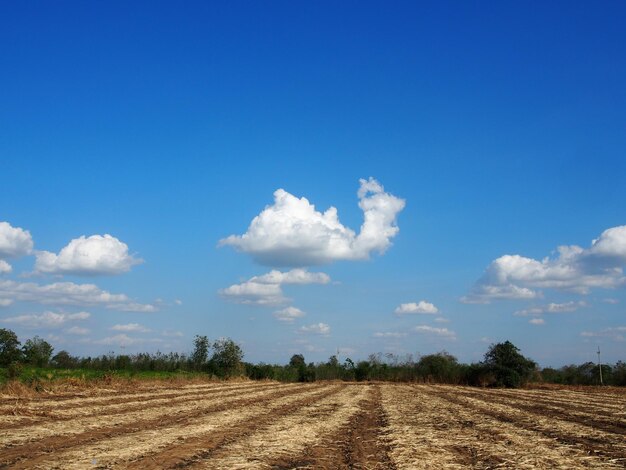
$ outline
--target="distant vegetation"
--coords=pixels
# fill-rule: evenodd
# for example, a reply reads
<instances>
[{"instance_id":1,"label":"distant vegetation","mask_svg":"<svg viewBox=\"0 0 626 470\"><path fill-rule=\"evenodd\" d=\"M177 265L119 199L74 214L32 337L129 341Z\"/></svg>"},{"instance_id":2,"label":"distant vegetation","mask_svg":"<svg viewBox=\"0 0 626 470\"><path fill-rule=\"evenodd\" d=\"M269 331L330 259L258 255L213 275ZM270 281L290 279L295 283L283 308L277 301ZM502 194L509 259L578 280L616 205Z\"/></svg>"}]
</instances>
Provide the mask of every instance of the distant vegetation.
<instances>
[{"instance_id":1,"label":"distant vegetation","mask_svg":"<svg viewBox=\"0 0 626 470\"><path fill-rule=\"evenodd\" d=\"M355 362L349 358L341 361L334 355L325 362L307 363L302 354L294 354L286 365L244 363L244 351L232 339L224 338L211 342L207 336L195 336L192 354L168 353L108 354L95 357L79 357L62 350L55 354L53 346L38 336L28 340L22 345L13 331L0 328L0 382L17 379L37 387L45 380L65 378L99 379L109 377L164 378L182 376L208 376L220 378L246 377L255 380L274 380L290 382L312 382L318 380L416 382L455 384L490 387L519 387L530 382L539 382L569 385L600 385L599 366L591 362L579 365L540 369L535 362L523 356L517 347L508 341L490 345L481 362L469 364L459 363L455 357L445 351L420 357L416 360L411 356L401 357L391 354L372 354L365 360ZM615 365L602 365L603 384L626 387L626 363L619 361Z\"/></svg>"}]
</instances>

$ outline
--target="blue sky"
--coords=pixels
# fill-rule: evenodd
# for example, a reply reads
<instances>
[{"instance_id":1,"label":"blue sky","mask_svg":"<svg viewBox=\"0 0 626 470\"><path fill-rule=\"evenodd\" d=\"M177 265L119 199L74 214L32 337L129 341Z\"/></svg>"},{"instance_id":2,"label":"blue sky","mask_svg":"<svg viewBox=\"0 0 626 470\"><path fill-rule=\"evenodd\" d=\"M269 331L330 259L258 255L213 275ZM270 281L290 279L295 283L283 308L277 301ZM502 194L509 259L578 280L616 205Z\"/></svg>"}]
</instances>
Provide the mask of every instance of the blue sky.
<instances>
[{"instance_id":1,"label":"blue sky","mask_svg":"<svg viewBox=\"0 0 626 470\"><path fill-rule=\"evenodd\" d=\"M626 36L624 3L552 2L546 5L511 2L435 2L431 3L315 2L142 3L22 2L0 7L0 223L0 327L12 328L23 340L38 333L57 348L80 354L166 350L190 351L193 335L228 336L241 343L249 361L286 362L295 352L317 362L340 350L340 357L365 358L369 353L424 354L446 349L464 361L479 360L490 343L508 339L544 366L593 360L599 344L607 361L626 360L625 278L626 254ZM321 215L332 206L338 214Z\"/></svg>"}]
</instances>

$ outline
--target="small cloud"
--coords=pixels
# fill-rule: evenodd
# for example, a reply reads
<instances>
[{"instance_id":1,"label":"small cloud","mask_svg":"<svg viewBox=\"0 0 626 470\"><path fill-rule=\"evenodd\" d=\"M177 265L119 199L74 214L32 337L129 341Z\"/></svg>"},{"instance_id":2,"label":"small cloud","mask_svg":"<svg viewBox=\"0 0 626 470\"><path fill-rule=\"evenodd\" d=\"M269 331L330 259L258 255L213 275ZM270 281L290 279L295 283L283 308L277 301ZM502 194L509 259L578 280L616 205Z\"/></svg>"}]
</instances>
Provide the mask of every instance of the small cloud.
<instances>
[{"instance_id":1,"label":"small cloud","mask_svg":"<svg viewBox=\"0 0 626 470\"><path fill-rule=\"evenodd\" d=\"M619 302L619 300L614 298L605 298L601 301L608 304L618 304Z\"/></svg>"},{"instance_id":2,"label":"small cloud","mask_svg":"<svg viewBox=\"0 0 626 470\"><path fill-rule=\"evenodd\" d=\"M405 337L408 335L406 333L402 332L377 332L373 334L374 337L381 338L400 338Z\"/></svg>"},{"instance_id":3,"label":"small cloud","mask_svg":"<svg viewBox=\"0 0 626 470\"><path fill-rule=\"evenodd\" d=\"M66 333L74 335L86 335L90 333L89 329L76 326L70 328L65 330Z\"/></svg>"},{"instance_id":4,"label":"small cloud","mask_svg":"<svg viewBox=\"0 0 626 470\"><path fill-rule=\"evenodd\" d=\"M310 272L305 269L299 268L284 272L273 270L261 276L255 276L248 280L240 284L234 284L227 288L219 290L219 294L226 299L238 303L265 306L275 306L282 305L290 300L283 294L282 285L329 284L330 278L327 274L320 272Z\"/></svg>"},{"instance_id":5,"label":"small cloud","mask_svg":"<svg viewBox=\"0 0 626 470\"><path fill-rule=\"evenodd\" d=\"M305 312L295 307L291 306L274 312L273 315L277 320L292 323L296 318L300 318L305 316Z\"/></svg>"},{"instance_id":6,"label":"small cloud","mask_svg":"<svg viewBox=\"0 0 626 470\"><path fill-rule=\"evenodd\" d=\"M450 321L450 320L444 317L438 317L434 319L435 322L442 323L449 323Z\"/></svg>"},{"instance_id":7,"label":"small cloud","mask_svg":"<svg viewBox=\"0 0 626 470\"><path fill-rule=\"evenodd\" d=\"M422 300L417 303L413 302L409 303L404 303L397 307L394 312L396 315L411 314L437 314L439 310L434 304Z\"/></svg>"},{"instance_id":8,"label":"small cloud","mask_svg":"<svg viewBox=\"0 0 626 470\"><path fill-rule=\"evenodd\" d=\"M137 323L129 323L127 324L117 324L110 328L114 331L131 332L135 332L144 333L153 331Z\"/></svg>"},{"instance_id":9,"label":"small cloud","mask_svg":"<svg viewBox=\"0 0 626 470\"><path fill-rule=\"evenodd\" d=\"M319 323L306 326L302 326L298 331L305 334L311 334L327 336L330 334L330 325L323 323Z\"/></svg>"},{"instance_id":10,"label":"small cloud","mask_svg":"<svg viewBox=\"0 0 626 470\"><path fill-rule=\"evenodd\" d=\"M114 336L106 337L98 340L92 341L94 344L107 345L117 345L121 347L150 343L162 343L164 340L157 338L141 338L131 337L125 334L120 334Z\"/></svg>"},{"instance_id":11,"label":"small cloud","mask_svg":"<svg viewBox=\"0 0 626 470\"><path fill-rule=\"evenodd\" d=\"M426 334L446 338L452 340L456 340L456 333L446 328L441 328L433 327L425 325L415 326L414 331L421 334Z\"/></svg>"},{"instance_id":12,"label":"small cloud","mask_svg":"<svg viewBox=\"0 0 626 470\"><path fill-rule=\"evenodd\" d=\"M13 300L12 299L4 298L5 299L0 299L0 308L2 307L6 307L10 306L13 302Z\"/></svg>"},{"instance_id":13,"label":"small cloud","mask_svg":"<svg viewBox=\"0 0 626 470\"><path fill-rule=\"evenodd\" d=\"M581 337L592 338L606 338L617 342L621 342L625 341L626 330L626 326L619 326L615 327L611 327L607 328L597 331L585 331L581 332Z\"/></svg>"},{"instance_id":14,"label":"small cloud","mask_svg":"<svg viewBox=\"0 0 626 470\"><path fill-rule=\"evenodd\" d=\"M529 320L529 323L533 325L544 325L545 323L544 319L542 318L533 318Z\"/></svg>"},{"instance_id":15,"label":"small cloud","mask_svg":"<svg viewBox=\"0 0 626 470\"><path fill-rule=\"evenodd\" d=\"M173 302L177 305L182 305L183 303L183 301L179 299L177 299Z\"/></svg>"}]
</instances>

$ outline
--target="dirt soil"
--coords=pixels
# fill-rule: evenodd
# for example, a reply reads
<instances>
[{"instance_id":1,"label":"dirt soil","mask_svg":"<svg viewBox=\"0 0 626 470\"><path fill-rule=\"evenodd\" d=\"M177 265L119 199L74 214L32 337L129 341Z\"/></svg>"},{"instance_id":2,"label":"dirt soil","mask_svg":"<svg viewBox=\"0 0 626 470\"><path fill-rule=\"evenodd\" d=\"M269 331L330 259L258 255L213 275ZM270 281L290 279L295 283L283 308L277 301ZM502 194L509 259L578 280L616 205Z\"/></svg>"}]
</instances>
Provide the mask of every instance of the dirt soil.
<instances>
[{"instance_id":1,"label":"dirt soil","mask_svg":"<svg viewBox=\"0 0 626 470\"><path fill-rule=\"evenodd\" d=\"M267 382L180 383L131 389L91 389L87 392L0 396L0 468L35 469L163 469L167 468L242 469L443 469L626 468L626 394L614 390L546 388L515 390L489 390L441 385L325 383L303 384L282 384Z\"/></svg>"}]
</instances>

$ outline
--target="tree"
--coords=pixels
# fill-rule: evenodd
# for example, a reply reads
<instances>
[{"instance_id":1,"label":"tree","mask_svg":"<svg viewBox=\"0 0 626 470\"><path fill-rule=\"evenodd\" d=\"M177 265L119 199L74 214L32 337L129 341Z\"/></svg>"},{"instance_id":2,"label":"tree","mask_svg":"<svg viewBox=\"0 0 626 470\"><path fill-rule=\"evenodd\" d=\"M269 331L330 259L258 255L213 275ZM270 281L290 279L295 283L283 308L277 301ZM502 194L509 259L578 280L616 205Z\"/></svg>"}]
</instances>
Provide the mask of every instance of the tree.
<instances>
[{"instance_id":1,"label":"tree","mask_svg":"<svg viewBox=\"0 0 626 470\"><path fill-rule=\"evenodd\" d=\"M54 348L46 341L38 336L36 336L26 341L23 347L23 352L27 363L40 367L46 367L51 357Z\"/></svg>"},{"instance_id":2,"label":"tree","mask_svg":"<svg viewBox=\"0 0 626 470\"><path fill-rule=\"evenodd\" d=\"M214 352L211 359L212 364L219 376L226 377L231 377L241 375L243 368L242 361L244 354L240 346L231 339L229 338L221 338L213 343L213 348Z\"/></svg>"},{"instance_id":3,"label":"tree","mask_svg":"<svg viewBox=\"0 0 626 470\"><path fill-rule=\"evenodd\" d=\"M204 364L206 364L208 357L209 345L209 341L207 336L196 335L194 341L194 350L191 356L191 360L193 364L194 370L201 370Z\"/></svg>"},{"instance_id":4,"label":"tree","mask_svg":"<svg viewBox=\"0 0 626 470\"><path fill-rule=\"evenodd\" d=\"M6 329L0 329L0 367L8 367L11 363L19 361L22 359L22 352L19 347L20 343L16 335L13 331Z\"/></svg>"},{"instance_id":5,"label":"tree","mask_svg":"<svg viewBox=\"0 0 626 470\"><path fill-rule=\"evenodd\" d=\"M514 387L518 387L529 380L537 367L536 363L520 354L520 350L509 341L492 345L485 354L483 363L490 372L495 375L495 386Z\"/></svg>"},{"instance_id":6,"label":"tree","mask_svg":"<svg viewBox=\"0 0 626 470\"><path fill-rule=\"evenodd\" d=\"M301 354L295 354L290 358L289 365L290 366L296 368L298 368L306 365L305 359L303 355Z\"/></svg>"},{"instance_id":7,"label":"tree","mask_svg":"<svg viewBox=\"0 0 626 470\"><path fill-rule=\"evenodd\" d=\"M460 367L456 358L445 351L421 357L416 367L419 375L427 382L433 381L439 383L458 383L460 380Z\"/></svg>"},{"instance_id":8,"label":"tree","mask_svg":"<svg viewBox=\"0 0 626 470\"><path fill-rule=\"evenodd\" d=\"M67 351L63 350L54 355L52 359L52 364L56 367L64 369L68 369L77 367L78 363L78 358L71 356Z\"/></svg>"}]
</instances>

